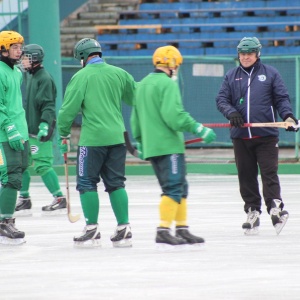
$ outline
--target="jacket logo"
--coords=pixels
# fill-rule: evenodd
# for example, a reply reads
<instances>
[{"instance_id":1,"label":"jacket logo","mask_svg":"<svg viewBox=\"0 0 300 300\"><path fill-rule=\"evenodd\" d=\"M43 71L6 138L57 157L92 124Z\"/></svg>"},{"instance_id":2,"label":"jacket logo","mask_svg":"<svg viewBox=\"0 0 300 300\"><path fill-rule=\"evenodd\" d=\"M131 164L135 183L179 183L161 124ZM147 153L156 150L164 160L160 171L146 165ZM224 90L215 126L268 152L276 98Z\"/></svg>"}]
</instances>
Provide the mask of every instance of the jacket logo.
<instances>
[{"instance_id":1,"label":"jacket logo","mask_svg":"<svg viewBox=\"0 0 300 300\"><path fill-rule=\"evenodd\" d=\"M37 154L39 150L39 147L36 145L31 145L30 149L31 147L31 153L33 154Z\"/></svg>"},{"instance_id":2,"label":"jacket logo","mask_svg":"<svg viewBox=\"0 0 300 300\"><path fill-rule=\"evenodd\" d=\"M258 80L261 81L266 81L266 76L264 75L258 75Z\"/></svg>"},{"instance_id":3,"label":"jacket logo","mask_svg":"<svg viewBox=\"0 0 300 300\"><path fill-rule=\"evenodd\" d=\"M8 127L7 125L7 130L8 132L12 130L16 128L13 128L16 126L14 125L9 125Z\"/></svg>"}]
</instances>

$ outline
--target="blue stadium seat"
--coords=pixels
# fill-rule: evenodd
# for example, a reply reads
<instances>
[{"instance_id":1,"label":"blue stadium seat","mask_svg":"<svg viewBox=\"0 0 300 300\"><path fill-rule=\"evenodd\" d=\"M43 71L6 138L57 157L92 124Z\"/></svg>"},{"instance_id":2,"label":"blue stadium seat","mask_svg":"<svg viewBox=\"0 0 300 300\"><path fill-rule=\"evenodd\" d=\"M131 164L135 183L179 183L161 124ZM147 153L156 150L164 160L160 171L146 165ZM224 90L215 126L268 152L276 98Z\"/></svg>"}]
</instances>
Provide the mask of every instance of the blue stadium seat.
<instances>
[{"instance_id":1,"label":"blue stadium seat","mask_svg":"<svg viewBox=\"0 0 300 300\"><path fill-rule=\"evenodd\" d=\"M119 25L137 25L162 24L162 34L153 29L143 28L131 30L125 29L119 30L119 34L106 34L98 35L98 40L103 43L108 42L103 46L117 53L122 50L130 49L139 55L155 48L163 44L174 43L179 46L180 50L190 53L199 52L203 55L231 55L235 54L237 42L245 36L254 36L259 37L266 53L291 53L296 52L300 37L300 1L275 0L269 1L263 0L241 1L217 1L219 2L182 0L178 2L169 2L165 0L158 3L140 3L139 8L140 13L137 18L123 18L119 21ZM113 41L122 43L117 50L112 50L117 47L111 45ZM139 42L143 49L133 50Z\"/></svg>"}]
</instances>

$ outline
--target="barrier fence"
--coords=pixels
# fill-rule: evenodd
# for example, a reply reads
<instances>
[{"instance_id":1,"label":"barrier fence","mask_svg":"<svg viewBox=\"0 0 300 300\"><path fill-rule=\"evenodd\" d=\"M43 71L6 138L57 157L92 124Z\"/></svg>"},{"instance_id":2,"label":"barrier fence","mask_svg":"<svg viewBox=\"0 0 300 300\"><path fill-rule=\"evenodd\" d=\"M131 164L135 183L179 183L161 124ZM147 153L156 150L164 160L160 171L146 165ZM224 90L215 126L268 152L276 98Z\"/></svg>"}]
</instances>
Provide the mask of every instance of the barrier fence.
<instances>
[{"instance_id":1,"label":"barrier fence","mask_svg":"<svg viewBox=\"0 0 300 300\"><path fill-rule=\"evenodd\" d=\"M236 66L238 63L236 56L231 58L225 57L190 56L185 58L179 72L179 84L185 109L197 120L202 123L223 123L227 121L217 109L215 99L222 82L224 76L228 70ZM288 56L274 57L262 56L261 58L263 63L271 65L279 71L288 89L292 106L296 117L300 120L300 76L300 56ZM140 81L144 76L153 71L152 61L152 57L104 57L105 61L110 64L123 68L131 74L136 81ZM229 129L223 128L216 128L217 139L215 143L209 145L201 144L192 144L187 146L192 148L199 147L208 148L232 147L232 143L229 134ZM286 132L284 129L280 129L280 147L287 147L295 149L295 158L298 158L299 144L299 133ZM81 68L77 61L70 59L64 59L62 63L63 83L63 91L71 77ZM130 107L124 104L123 109L123 114L126 127L130 134L130 127L129 120L131 111ZM81 118L79 114L74 123L74 128L80 128ZM194 138L193 134L185 133L185 140ZM131 133L129 138L132 140Z\"/></svg>"}]
</instances>

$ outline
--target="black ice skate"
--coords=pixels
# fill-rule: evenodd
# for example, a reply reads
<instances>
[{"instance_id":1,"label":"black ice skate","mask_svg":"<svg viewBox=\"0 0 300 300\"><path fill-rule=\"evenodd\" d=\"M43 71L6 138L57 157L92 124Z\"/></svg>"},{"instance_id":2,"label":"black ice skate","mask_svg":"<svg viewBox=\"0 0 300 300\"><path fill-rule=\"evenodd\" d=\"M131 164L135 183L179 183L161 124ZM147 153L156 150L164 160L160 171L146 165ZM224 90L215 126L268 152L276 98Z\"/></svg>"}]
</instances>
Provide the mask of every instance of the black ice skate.
<instances>
[{"instance_id":1,"label":"black ice skate","mask_svg":"<svg viewBox=\"0 0 300 300\"><path fill-rule=\"evenodd\" d=\"M19 196L18 201L15 208L15 216L31 216L32 214L32 210L31 212L32 205L31 198L29 197L25 197Z\"/></svg>"},{"instance_id":2,"label":"black ice skate","mask_svg":"<svg viewBox=\"0 0 300 300\"><path fill-rule=\"evenodd\" d=\"M287 211L281 209L282 200L276 199L272 200L272 201L270 213L271 219L274 227L276 231L277 235L280 234L281 231L285 225L289 217L289 215Z\"/></svg>"},{"instance_id":3,"label":"black ice skate","mask_svg":"<svg viewBox=\"0 0 300 300\"><path fill-rule=\"evenodd\" d=\"M205 242L206 241L202 238L194 235L190 233L188 229L190 227L186 226L176 226L176 231L175 236L181 238L182 238L187 241L188 244L197 245L203 245Z\"/></svg>"},{"instance_id":4,"label":"black ice skate","mask_svg":"<svg viewBox=\"0 0 300 300\"><path fill-rule=\"evenodd\" d=\"M170 230L169 228L159 227L158 227L155 241L156 243L156 248L164 250L164 249L181 248L182 248L189 244L188 243L186 240L180 237L174 236L171 235Z\"/></svg>"},{"instance_id":5,"label":"black ice skate","mask_svg":"<svg viewBox=\"0 0 300 300\"><path fill-rule=\"evenodd\" d=\"M244 232L245 234L246 235L257 235L259 232L260 218L260 214L259 212L255 210L251 211L251 208L249 208L249 211L247 215L247 219L245 223L243 223L242 228L246 230Z\"/></svg>"},{"instance_id":6,"label":"black ice skate","mask_svg":"<svg viewBox=\"0 0 300 300\"><path fill-rule=\"evenodd\" d=\"M113 244L113 247L132 247L132 235L131 228L129 224L124 224L122 225L118 225L116 229L114 234L110 238Z\"/></svg>"},{"instance_id":7,"label":"black ice skate","mask_svg":"<svg viewBox=\"0 0 300 300\"><path fill-rule=\"evenodd\" d=\"M18 230L15 226L15 219L13 218L7 218L1 221L0 222L0 244L13 245L17 245L25 243L24 236L25 238L25 233L21 231Z\"/></svg>"},{"instance_id":8,"label":"black ice skate","mask_svg":"<svg viewBox=\"0 0 300 300\"><path fill-rule=\"evenodd\" d=\"M101 246L101 241L100 243L101 236L100 232L98 230L98 224L90 224L85 226L83 231L82 234L73 238L75 247L97 247Z\"/></svg>"},{"instance_id":9,"label":"black ice skate","mask_svg":"<svg viewBox=\"0 0 300 300\"><path fill-rule=\"evenodd\" d=\"M53 215L66 214L67 212L67 208L66 198L63 196L59 197L55 196L53 201L50 205L44 206L42 208L42 213L45 215Z\"/></svg>"}]
</instances>

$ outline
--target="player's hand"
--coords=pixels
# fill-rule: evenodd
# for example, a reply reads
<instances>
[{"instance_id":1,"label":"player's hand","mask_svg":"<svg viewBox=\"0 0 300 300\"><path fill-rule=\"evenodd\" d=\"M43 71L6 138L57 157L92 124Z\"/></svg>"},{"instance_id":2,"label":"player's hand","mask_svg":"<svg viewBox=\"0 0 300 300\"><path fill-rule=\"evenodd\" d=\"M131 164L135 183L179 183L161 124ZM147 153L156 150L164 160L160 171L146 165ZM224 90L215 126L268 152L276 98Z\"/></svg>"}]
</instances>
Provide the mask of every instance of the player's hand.
<instances>
[{"instance_id":1,"label":"player's hand","mask_svg":"<svg viewBox=\"0 0 300 300\"><path fill-rule=\"evenodd\" d=\"M299 121L294 117L295 116L291 114L287 116L286 117L284 121L286 122L290 122L294 124L295 126L299 125ZM296 132L300 129L299 128L291 126L290 125L287 129L286 127L286 131L289 131Z\"/></svg>"},{"instance_id":2,"label":"player's hand","mask_svg":"<svg viewBox=\"0 0 300 300\"><path fill-rule=\"evenodd\" d=\"M37 138L40 142L41 140L41 138L47 136L48 134L49 127L48 123L44 122L41 122L39 126L39 131L37 135Z\"/></svg>"},{"instance_id":3,"label":"player's hand","mask_svg":"<svg viewBox=\"0 0 300 300\"><path fill-rule=\"evenodd\" d=\"M23 139L16 127L13 123L8 123L4 128L7 135L9 145L13 150L18 151L24 150Z\"/></svg>"},{"instance_id":4,"label":"player's hand","mask_svg":"<svg viewBox=\"0 0 300 300\"><path fill-rule=\"evenodd\" d=\"M230 122L231 126L238 128L243 126L244 125L244 121L242 115L238 112L234 112L230 114L229 114L228 118Z\"/></svg>"},{"instance_id":5,"label":"player's hand","mask_svg":"<svg viewBox=\"0 0 300 300\"><path fill-rule=\"evenodd\" d=\"M65 136L60 136L58 140L58 144L61 154L64 155L66 153L70 152L70 136L64 137Z\"/></svg>"},{"instance_id":6,"label":"player's hand","mask_svg":"<svg viewBox=\"0 0 300 300\"><path fill-rule=\"evenodd\" d=\"M202 138L205 143L209 143L213 142L216 138L216 135L213 129L204 126L200 123L198 123L195 127L194 134L198 137Z\"/></svg>"},{"instance_id":7,"label":"player's hand","mask_svg":"<svg viewBox=\"0 0 300 300\"><path fill-rule=\"evenodd\" d=\"M138 158L141 158L139 159L144 160L143 153L142 144L141 143L137 143L137 148Z\"/></svg>"}]
</instances>

